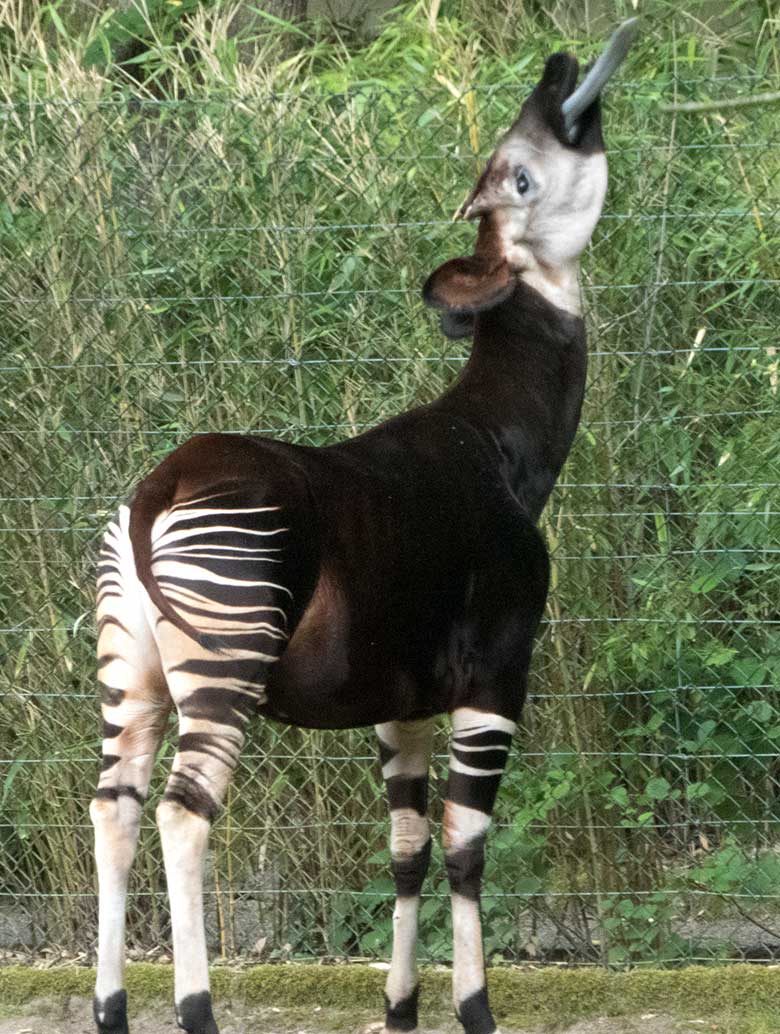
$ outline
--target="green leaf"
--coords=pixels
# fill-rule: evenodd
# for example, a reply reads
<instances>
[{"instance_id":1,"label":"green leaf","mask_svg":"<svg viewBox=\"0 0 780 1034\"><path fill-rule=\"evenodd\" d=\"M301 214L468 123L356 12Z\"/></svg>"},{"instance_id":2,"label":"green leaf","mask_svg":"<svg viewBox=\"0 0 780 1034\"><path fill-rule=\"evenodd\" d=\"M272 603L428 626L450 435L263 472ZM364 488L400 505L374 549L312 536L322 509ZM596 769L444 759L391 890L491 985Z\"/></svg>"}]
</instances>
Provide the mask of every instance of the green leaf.
<instances>
[{"instance_id":1,"label":"green leaf","mask_svg":"<svg viewBox=\"0 0 780 1034\"><path fill-rule=\"evenodd\" d=\"M701 594L709 592L717 586L729 579L737 576L744 567L744 560L740 554L732 553L727 553L717 559L714 565L691 582L691 592Z\"/></svg>"},{"instance_id":2,"label":"green leaf","mask_svg":"<svg viewBox=\"0 0 780 1034\"><path fill-rule=\"evenodd\" d=\"M649 797L654 800L663 800L668 797L671 789L671 785L668 780L663 777L655 777L648 781L646 788L646 792Z\"/></svg>"},{"instance_id":3,"label":"green leaf","mask_svg":"<svg viewBox=\"0 0 780 1034\"><path fill-rule=\"evenodd\" d=\"M54 4L44 6L43 11L47 14L59 35L63 36L67 36L68 34L64 25Z\"/></svg>"},{"instance_id":4,"label":"green leaf","mask_svg":"<svg viewBox=\"0 0 780 1034\"><path fill-rule=\"evenodd\" d=\"M436 898L430 898L422 903L419 914L421 921L428 920L442 912L446 905L446 901L442 901Z\"/></svg>"},{"instance_id":5,"label":"green leaf","mask_svg":"<svg viewBox=\"0 0 780 1034\"><path fill-rule=\"evenodd\" d=\"M299 26L292 22L280 18L264 10L254 7L250 7L249 9L266 20L275 25L284 29L289 32L302 36L307 42L311 42L311 37Z\"/></svg>"},{"instance_id":6,"label":"green leaf","mask_svg":"<svg viewBox=\"0 0 780 1034\"><path fill-rule=\"evenodd\" d=\"M709 719L702 723L697 732L696 738L699 746L703 745L710 737L718 725L715 720Z\"/></svg>"},{"instance_id":7,"label":"green leaf","mask_svg":"<svg viewBox=\"0 0 780 1034\"><path fill-rule=\"evenodd\" d=\"M751 703L744 709L752 720L759 724L766 724L770 722L774 716L775 712L771 704L765 700L758 700Z\"/></svg>"},{"instance_id":8,"label":"green leaf","mask_svg":"<svg viewBox=\"0 0 780 1034\"><path fill-rule=\"evenodd\" d=\"M610 792L610 797L615 803L624 808L628 806L629 802L629 797L627 788L624 786L615 786Z\"/></svg>"},{"instance_id":9,"label":"green leaf","mask_svg":"<svg viewBox=\"0 0 780 1034\"><path fill-rule=\"evenodd\" d=\"M22 763L18 760L14 760L10 766L3 784L3 788L2 797L0 797L0 804L5 804L7 798L12 788L15 777L22 769Z\"/></svg>"},{"instance_id":10,"label":"green leaf","mask_svg":"<svg viewBox=\"0 0 780 1034\"><path fill-rule=\"evenodd\" d=\"M417 128L423 128L436 118L440 116L440 111L436 108L429 108L418 117L417 122Z\"/></svg>"},{"instance_id":11,"label":"green leaf","mask_svg":"<svg viewBox=\"0 0 780 1034\"><path fill-rule=\"evenodd\" d=\"M705 782L691 782L687 788L687 798L691 801L703 798L707 795L710 790L709 784Z\"/></svg>"},{"instance_id":12,"label":"green leaf","mask_svg":"<svg viewBox=\"0 0 780 1034\"><path fill-rule=\"evenodd\" d=\"M728 663L733 659L737 652L734 648L718 646L712 649L710 653L703 658L705 664L712 667L720 667Z\"/></svg>"},{"instance_id":13,"label":"green leaf","mask_svg":"<svg viewBox=\"0 0 780 1034\"><path fill-rule=\"evenodd\" d=\"M629 961L630 957L627 949L621 946L613 946L608 949L607 957L610 964L618 964Z\"/></svg>"},{"instance_id":14,"label":"green leaf","mask_svg":"<svg viewBox=\"0 0 780 1034\"><path fill-rule=\"evenodd\" d=\"M154 51L148 49L142 53L126 59L121 63L124 65L140 65L150 63L153 59L155 55Z\"/></svg>"},{"instance_id":15,"label":"green leaf","mask_svg":"<svg viewBox=\"0 0 780 1034\"><path fill-rule=\"evenodd\" d=\"M535 876L530 875L522 878L514 882L512 888L512 892L520 895L529 894L535 894L542 890L543 886L542 880Z\"/></svg>"}]
</instances>

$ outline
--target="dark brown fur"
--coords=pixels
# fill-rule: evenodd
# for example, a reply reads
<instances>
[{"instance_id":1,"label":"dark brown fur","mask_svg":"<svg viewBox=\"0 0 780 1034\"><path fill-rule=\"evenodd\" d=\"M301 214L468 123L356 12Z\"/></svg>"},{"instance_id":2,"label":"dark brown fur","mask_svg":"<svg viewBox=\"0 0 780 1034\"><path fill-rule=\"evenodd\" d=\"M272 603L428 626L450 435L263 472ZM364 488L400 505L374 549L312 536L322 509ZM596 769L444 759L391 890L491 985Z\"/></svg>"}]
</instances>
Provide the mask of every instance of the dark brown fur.
<instances>
[{"instance_id":1,"label":"dark brown fur","mask_svg":"<svg viewBox=\"0 0 780 1034\"><path fill-rule=\"evenodd\" d=\"M457 382L438 401L403 414L354 439L318 449L241 436L204 434L176 450L141 484L131 508L130 532L139 578L164 617L206 645L219 649L218 636L204 636L166 599L151 571L151 529L156 516L167 506L220 491L231 491L247 505L276 506L287 532L276 580L293 594L284 604L289 643L269 673L262 713L302 727L341 728L430 715L476 705L516 720L521 709L532 641L547 596L547 552L535 525L570 447L579 417L586 369L583 321L554 307L508 268L492 212L480 220L474 255L448 261L430 277L423 290L424 301L452 317L467 314L475 337L471 358ZM518 123L559 133L560 100L573 89L577 68L573 59L556 56L549 61L542 81L524 106ZM584 121L591 142L601 141L597 105Z\"/></svg>"},{"instance_id":2,"label":"dark brown fur","mask_svg":"<svg viewBox=\"0 0 780 1034\"><path fill-rule=\"evenodd\" d=\"M542 612L547 582L547 551L534 525L569 449L579 415L585 372L583 322L557 310L526 285L517 282L507 300L477 316L473 354L458 382L437 402L402 415L353 440L318 449L229 435L196 437L171 455L141 486L131 512L131 533L139 574L156 603L159 590L147 564L151 525L162 503L238 487L260 505L281 505L280 518L290 531L279 578L294 594L287 611L290 643L270 673L263 713L302 726L339 728L440 713L480 699L481 706L517 718L533 635ZM182 627L185 622L163 597L165 616Z\"/></svg>"}]
</instances>

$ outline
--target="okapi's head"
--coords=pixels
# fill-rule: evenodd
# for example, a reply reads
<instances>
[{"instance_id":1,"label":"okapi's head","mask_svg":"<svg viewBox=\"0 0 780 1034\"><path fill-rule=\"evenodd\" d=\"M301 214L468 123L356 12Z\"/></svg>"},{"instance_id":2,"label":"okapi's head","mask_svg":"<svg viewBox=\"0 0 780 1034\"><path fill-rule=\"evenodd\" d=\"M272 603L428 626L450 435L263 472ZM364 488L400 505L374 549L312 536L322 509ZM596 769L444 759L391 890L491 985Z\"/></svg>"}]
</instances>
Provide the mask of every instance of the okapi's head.
<instances>
[{"instance_id":1,"label":"okapi's head","mask_svg":"<svg viewBox=\"0 0 780 1034\"><path fill-rule=\"evenodd\" d=\"M560 51L546 61L542 78L524 104L517 119L502 139L458 214L463 218L480 220L474 255L448 260L429 277L422 291L426 304L442 310L442 329L451 338L471 335L475 315L504 303L514 293L519 277L560 308L578 313L577 262L600 216L607 185L607 166L601 129L600 92L624 58L637 32L637 18L623 23L578 87L578 60Z\"/></svg>"}]
</instances>

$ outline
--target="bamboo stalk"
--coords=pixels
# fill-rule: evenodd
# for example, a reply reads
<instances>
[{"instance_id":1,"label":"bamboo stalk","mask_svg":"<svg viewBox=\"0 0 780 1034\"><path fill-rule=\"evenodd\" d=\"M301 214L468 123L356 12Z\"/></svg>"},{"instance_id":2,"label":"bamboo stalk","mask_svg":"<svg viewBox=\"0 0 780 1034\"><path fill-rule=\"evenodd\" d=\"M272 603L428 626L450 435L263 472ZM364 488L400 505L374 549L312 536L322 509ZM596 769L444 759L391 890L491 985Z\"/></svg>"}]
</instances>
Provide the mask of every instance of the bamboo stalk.
<instances>
[{"instance_id":1,"label":"bamboo stalk","mask_svg":"<svg viewBox=\"0 0 780 1034\"><path fill-rule=\"evenodd\" d=\"M726 98L714 101L692 102L685 102L660 105L660 111L664 113L693 112L699 113L717 111L724 108L734 108L773 103L780 101L780 91L775 91L752 95L744 97Z\"/></svg>"}]
</instances>

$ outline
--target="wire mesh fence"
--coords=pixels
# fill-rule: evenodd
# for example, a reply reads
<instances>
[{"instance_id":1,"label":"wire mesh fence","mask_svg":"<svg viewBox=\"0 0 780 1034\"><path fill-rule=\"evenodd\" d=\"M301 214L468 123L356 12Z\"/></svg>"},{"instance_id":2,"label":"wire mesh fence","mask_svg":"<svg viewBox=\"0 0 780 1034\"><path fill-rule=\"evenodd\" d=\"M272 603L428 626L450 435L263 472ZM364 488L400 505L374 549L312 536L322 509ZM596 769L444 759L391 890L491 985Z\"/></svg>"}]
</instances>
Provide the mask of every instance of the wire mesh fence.
<instances>
[{"instance_id":1,"label":"wire mesh fence","mask_svg":"<svg viewBox=\"0 0 780 1034\"><path fill-rule=\"evenodd\" d=\"M452 92L442 87L410 91L369 86L342 93L155 102L131 97L0 105L0 310L3 425L0 429L0 650L0 946L32 954L54 948L90 954L96 938L96 900L87 809L100 766L91 587L97 540L119 499L170 449L197 430L267 433L317 445L347 435L440 392L465 361L461 343L445 342L419 301L419 285L437 263L470 250L474 229L450 220L502 127L513 118L529 82ZM533 669L532 695L499 798L482 899L489 956L609 964L777 957L780 952L780 716L777 693L780 676L780 481L778 191L780 125L765 106L703 116L662 115L659 100L731 97L760 87L758 78L679 78L618 85L606 105L612 181L605 214L583 263L591 352L584 424L542 524L553 554L553 587ZM385 804L372 733L305 732L257 722L245 749L208 857L208 940L222 955L387 957L392 927ZM128 935L132 954L153 952L168 940L168 916L152 806L148 809L132 883ZM436 851L421 913L423 957L446 960L450 949L445 873ZM444 774L444 731L432 780L434 818ZM167 739L153 788L154 802L176 742Z\"/></svg>"}]
</instances>

